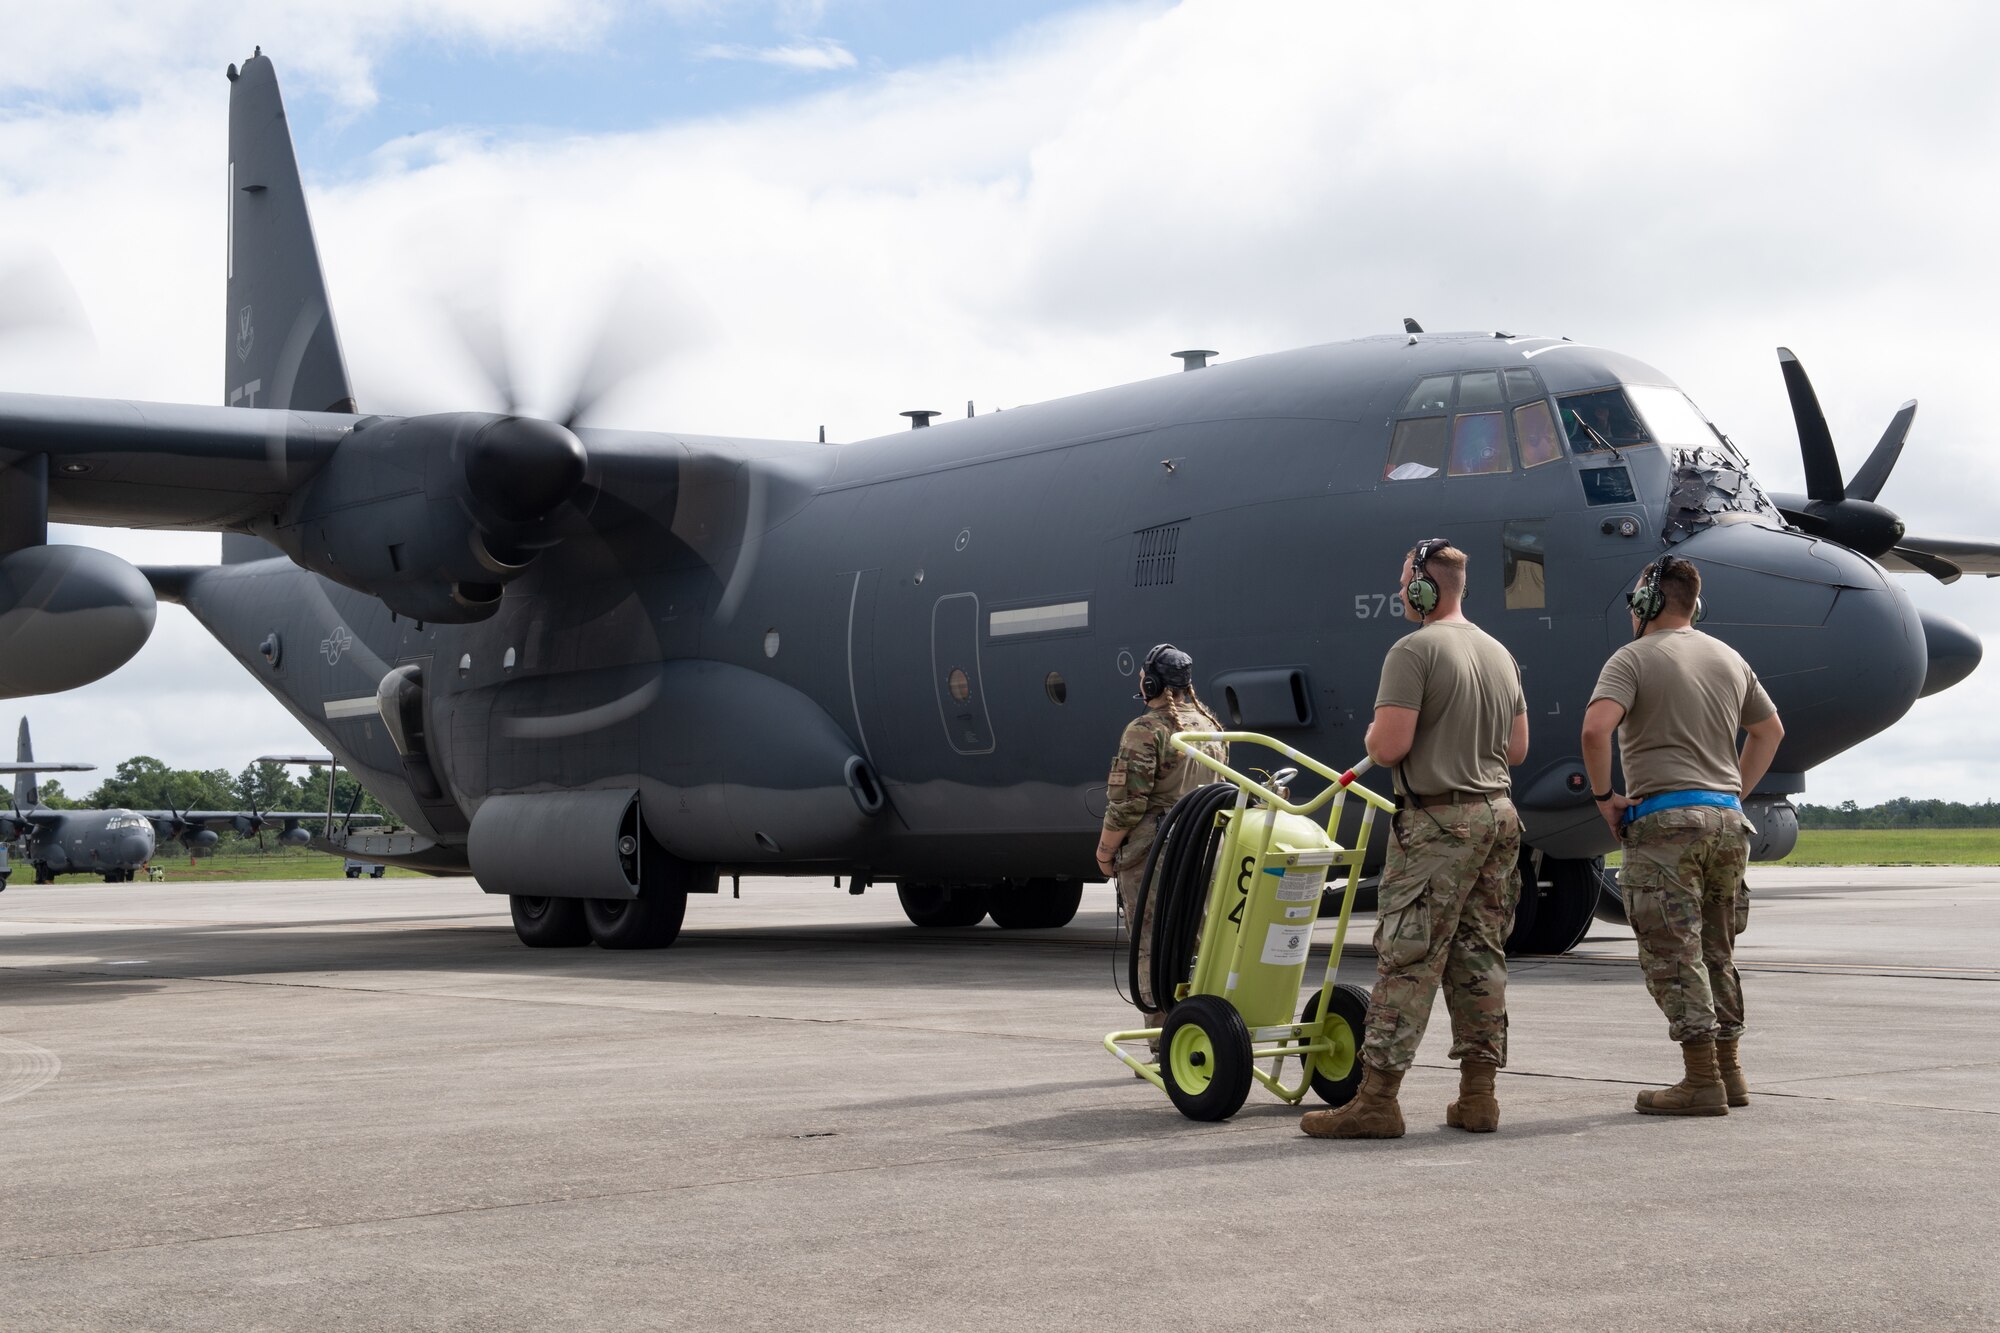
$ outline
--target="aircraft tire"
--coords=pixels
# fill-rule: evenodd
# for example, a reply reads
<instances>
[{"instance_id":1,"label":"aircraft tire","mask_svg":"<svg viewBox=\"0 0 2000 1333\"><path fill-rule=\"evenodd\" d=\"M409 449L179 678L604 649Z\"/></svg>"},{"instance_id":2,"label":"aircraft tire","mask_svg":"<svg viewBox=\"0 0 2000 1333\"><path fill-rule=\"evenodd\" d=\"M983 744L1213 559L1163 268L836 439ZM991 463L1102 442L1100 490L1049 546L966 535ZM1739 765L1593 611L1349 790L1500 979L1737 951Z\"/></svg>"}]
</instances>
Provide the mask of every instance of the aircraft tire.
<instances>
[{"instance_id":1,"label":"aircraft tire","mask_svg":"<svg viewBox=\"0 0 2000 1333\"><path fill-rule=\"evenodd\" d=\"M676 940L683 922L687 904L686 890L657 887L634 899L582 899L590 938L601 948L613 950L641 950L666 948Z\"/></svg>"},{"instance_id":2,"label":"aircraft tire","mask_svg":"<svg viewBox=\"0 0 2000 1333\"><path fill-rule=\"evenodd\" d=\"M515 931L521 943L532 948L562 948L587 946L593 941L590 928L585 918L584 899L510 896L510 910Z\"/></svg>"},{"instance_id":3,"label":"aircraft tire","mask_svg":"<svg viewBox=\"0 0 2000 1333\"><path fill-rule=\"evenodd\" d=\"M897 892L903 911L912 924L927 928L963 928L977 925L987 915L989 903L988 891L978 886L899 882Z\"/></svg>"},{"instance_id":4,"label":"aircraft tire","mask_svg":"<svg viewBox=\"0 0 2000 1333\"><path fill-rule=\"evenodd\" d=\"M1507 940L1508 956L1565 954L1586 936L1600 900L1603 863L1601 858L1573 859L1541 858L1537 874L1535 857L1524 847L1521 864L1522 888L1513 929Z\"/></svg>"},{"instance_id":5,"label":"aircraft tire","mask_svg":"<svg viewBox=\"0 0 2000 1333\"><path fill-rule=\"evenodd\" d=\"M1029 880L992 895L988 904L988 911L994 924L1004 929L1057 929L1068 925L1074 918L1079 907L1082 893L1082 882L1040 878Z\"/></svg>"},{"instance_id":6,"label":"aircraft tire","mask_svg":"<svg viewBox=\"0 0 2000 1333\"><path fill-rule=\"evenodd\" d=\"M1595 910L1596 919L1613 925L1626 926L1629 922L1617 870L1606 868L1600 875L1600 894Z\"/></svg>"}]
</instances>

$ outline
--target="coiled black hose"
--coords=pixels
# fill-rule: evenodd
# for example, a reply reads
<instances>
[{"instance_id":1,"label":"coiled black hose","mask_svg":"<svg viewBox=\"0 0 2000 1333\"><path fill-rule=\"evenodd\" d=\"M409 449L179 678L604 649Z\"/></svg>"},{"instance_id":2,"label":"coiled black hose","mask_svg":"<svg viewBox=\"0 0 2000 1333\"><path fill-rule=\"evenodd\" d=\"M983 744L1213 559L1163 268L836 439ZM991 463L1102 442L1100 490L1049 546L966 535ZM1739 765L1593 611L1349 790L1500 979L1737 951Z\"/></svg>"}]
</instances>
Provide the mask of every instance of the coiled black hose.
<instances>
[{"instance_id":1,"label":"coiled black hose","mask_svg":"<svg viewBox=\"0 0 2000 1333\"><path fill-rule=\"evenodd\" d=\"M1138 1008L1164 1012L1172 1003L1174 989L1190 975L1220 838L1216 814L1234 803L1238 790L1229 783L1209 783L1183 796L1163 817L1146 862L1137 899L1127 976ZM1150 976L1140 977L1140 929L1151 931Z\"/></svg>"}]
</instances>

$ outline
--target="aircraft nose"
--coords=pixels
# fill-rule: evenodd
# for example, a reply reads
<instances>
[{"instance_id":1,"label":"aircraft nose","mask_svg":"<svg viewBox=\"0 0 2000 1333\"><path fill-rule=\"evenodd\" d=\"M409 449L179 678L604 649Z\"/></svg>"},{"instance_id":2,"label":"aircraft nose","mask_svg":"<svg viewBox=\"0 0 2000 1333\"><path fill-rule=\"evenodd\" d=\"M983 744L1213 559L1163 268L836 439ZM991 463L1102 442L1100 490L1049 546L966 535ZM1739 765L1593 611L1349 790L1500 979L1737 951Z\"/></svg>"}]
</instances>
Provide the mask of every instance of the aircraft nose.
<instances>
[{"instance_id":1,"label":"aircraft nose","mask_svg":"<svg viewBox=\"0 0 2000 1333\"><path fill-rule=\"evenodd\" d=\"M1836 756L1896 723L1919 696L1932 669L1933 651L1949 656L1964 646L1949 644L1941 633L1935 650L1922 619L1905 592L1875 563L1838 544L1750 524L1707 529L1678 545L1674 553L1695 561L1703 574L1703 602L1708 613L1702 628L1736 647L1750 663L1776 705L1787 732L1773 766L1776 772L1798 773Z\"/></svg>"},{"instance_id":2,"label":"aircraft nose","mask_svg":"<svg viewBox=\"0 0 2000 1333\"><path fill-rule=\"evenodd\" d=\"M149 861L155 849L155 842L149 828L128 833L120 840L118 855L120 862L129 865L137 865Z\"/></svg>"},{"instance_id":3,"label":"aircraft nose","mask_svg":"<svg viewBox=\"0 0 2000 1333\"><path fill-rule=\"evenodd\" d=\"M1920 611L1920 617L1928 653L1928 666L1921 693L1925 698L1957 684L1978 668L1983 656L1983 642L1969 628L1950 618L1928 611Z\"/></svg>"}]
</instances>

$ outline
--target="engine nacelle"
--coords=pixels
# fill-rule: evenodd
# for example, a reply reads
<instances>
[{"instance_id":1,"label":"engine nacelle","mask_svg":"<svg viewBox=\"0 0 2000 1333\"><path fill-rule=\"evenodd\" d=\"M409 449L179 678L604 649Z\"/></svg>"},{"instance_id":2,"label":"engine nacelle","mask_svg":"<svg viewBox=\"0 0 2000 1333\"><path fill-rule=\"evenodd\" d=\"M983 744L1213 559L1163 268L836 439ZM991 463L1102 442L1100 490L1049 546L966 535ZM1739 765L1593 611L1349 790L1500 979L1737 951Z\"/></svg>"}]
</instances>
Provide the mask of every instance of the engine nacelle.
<instances>
[{"instance_id":1,"label":"engine nacelle","mask_svg":"<svg viewBox=\"0 0 2000 1333\"><path fill-rule=\"evenodd\" d=\"M252 527L308 569L381 600L397 613L437 623L468 623L485 619L494 612L505 584L524 572L538 550L555 540L552 517L583 480L586 464L582 443L557 423L530 418L460 413L392 420L366 418L341 442L333 457L275 520Z\"/></svg>"},{"instance_id":2,"label":"engine nacelle","mask_svg":"<svg viewBox=\"0 0 2000 1333\"><path fill-rule=\"evenodd\" d=\"M1796 848L1799 830L1797 810L1786 797L1753 795L1743 806L1743 813L1756 831L1749 839L1749 859L1754 862L1781 861Z\"/></svg>"},{"instance_id":3,"label":"engine nacelle","mask_svg":"<svg viewBox=\"0 0 2000 1333\"><path fill-rule=\"evenodd\" d=\"M0 556L0 698L63 692L96 681L129 661L147 641L156 618L156 597L144 576L132 564L106 552L79 546L46 545L29 547Z\"/></svg>"}]
</instances>

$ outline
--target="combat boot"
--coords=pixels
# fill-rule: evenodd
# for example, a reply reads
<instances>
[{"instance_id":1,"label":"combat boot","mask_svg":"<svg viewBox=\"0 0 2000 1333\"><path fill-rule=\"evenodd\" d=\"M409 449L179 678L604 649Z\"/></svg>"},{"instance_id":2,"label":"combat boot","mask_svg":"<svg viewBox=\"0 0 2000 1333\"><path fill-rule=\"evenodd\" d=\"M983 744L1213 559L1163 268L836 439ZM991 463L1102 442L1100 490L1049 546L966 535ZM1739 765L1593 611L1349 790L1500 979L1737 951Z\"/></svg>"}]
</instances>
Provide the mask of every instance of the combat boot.
<instances>
[{"instance_id":1,"label":"combat boot","mask_svg":"<svg viewBox=\"0 0 2000 1333\"><path fill-rule=\"evenodd\" d=\"M1746 1078L1740 1065L1738 1039L1718 1039L1715 1044L1716 1048L1717 1070L1725 1088L1727 1105L1733 1108L1747 1107L1749 1103Z\"/></svg>"},{"instance_id":2,"label":"combat boot","mask_svg":"<svg viewBox=\"0 0 2000 1333\"><path fill-rule=\"evenodd\" d=\"M1388 1071L1364 1064L1363 1083L1353 1099L1341 1108L1312 1111L1303 1116L1300 1123L1302 1131L1312 1137L1341 1139L1402 1137L1406 1128L1397 1098L1404 1071Z\"/></svg>"},{"instance_id":3,"label":"combat boot","mask_svg":"<svg viewBox=\"0 0 2000 1333\"><path fill-rule=\"evenodd\" d=\"M1461 1061L1459 1097L1448 1105L1446 1112L1446 1125L1476 1133L1494 1132L1499 1126L1499 1109L1495 1092L1496 1065L1490 1062L1469 1059Z\"/></svg>"},{"instance_id":4,"label":"combat boot","mask_svg":"<svg viewBox=\"0 0 2000 1333\"><path fill-rule=\"evenodd\" d=\"M1636 1108L1642 1114L1685 1116L1722 1116L1728 1113L1725 1090L1716 1066L1716 1043L1712 1040L1682 1043L1685 1072L1682 1081L1670 1088L1642 1091L1637 1095Z\"/></svg>"}]
</instances>

